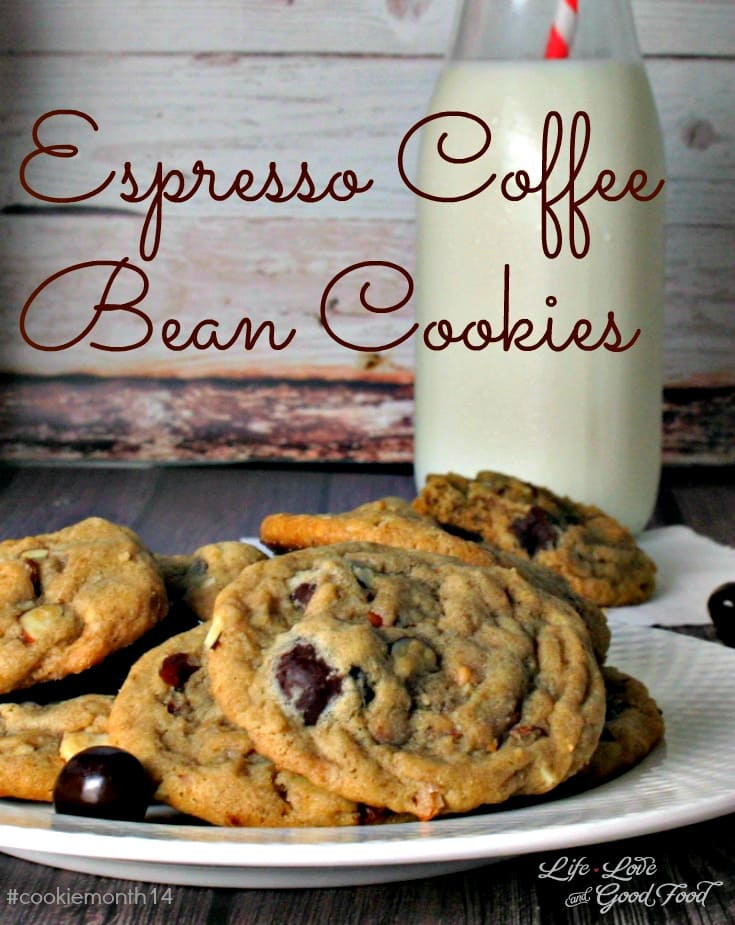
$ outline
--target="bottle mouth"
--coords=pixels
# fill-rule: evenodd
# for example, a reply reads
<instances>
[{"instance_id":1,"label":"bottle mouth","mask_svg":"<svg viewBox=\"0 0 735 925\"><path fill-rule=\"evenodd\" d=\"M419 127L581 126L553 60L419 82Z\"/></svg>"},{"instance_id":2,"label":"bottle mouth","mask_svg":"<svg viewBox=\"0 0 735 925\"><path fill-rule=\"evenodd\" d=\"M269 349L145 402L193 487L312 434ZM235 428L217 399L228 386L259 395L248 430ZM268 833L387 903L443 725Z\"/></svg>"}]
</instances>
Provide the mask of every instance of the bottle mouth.
<instances>
[{"instance_id":1,"label":"bottle mouth","mask_svg":"<svg viewBox=\"0 0 735 925\"><path fill-rule=\"evenodd\" d=\"M551 65L563 60L641 60L630 0L607 0L603 3L594 0L579 3L575 0L463 0L456 8L446 60L504 60L545 61ZM549 50L552 25L565 43L565 53L560 53L563 47L555 43Z\"/></svg>"}]
</instances>

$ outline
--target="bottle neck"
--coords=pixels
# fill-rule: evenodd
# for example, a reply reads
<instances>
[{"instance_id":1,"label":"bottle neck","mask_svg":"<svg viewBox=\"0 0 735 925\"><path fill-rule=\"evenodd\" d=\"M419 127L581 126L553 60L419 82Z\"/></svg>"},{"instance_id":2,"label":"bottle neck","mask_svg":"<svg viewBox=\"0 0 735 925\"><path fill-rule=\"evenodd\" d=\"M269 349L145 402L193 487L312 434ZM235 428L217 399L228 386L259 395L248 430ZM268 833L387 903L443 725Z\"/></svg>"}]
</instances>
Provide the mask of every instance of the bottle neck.
<instances>
[{"instance_id":1,"label":"bottle neck","mask_svg":"<svg viewBox=\"0 0 735 925\"><path fill-rule=\"evenodd\" d=\"M557 11L558 0L459 0L449 57L452 61L475 60L543 60L550 30ZM576 27L569 57L578 60L601 59L638 60L640 56L635 27L629 0L579 0Z\"/></svg>"}]
</instances>

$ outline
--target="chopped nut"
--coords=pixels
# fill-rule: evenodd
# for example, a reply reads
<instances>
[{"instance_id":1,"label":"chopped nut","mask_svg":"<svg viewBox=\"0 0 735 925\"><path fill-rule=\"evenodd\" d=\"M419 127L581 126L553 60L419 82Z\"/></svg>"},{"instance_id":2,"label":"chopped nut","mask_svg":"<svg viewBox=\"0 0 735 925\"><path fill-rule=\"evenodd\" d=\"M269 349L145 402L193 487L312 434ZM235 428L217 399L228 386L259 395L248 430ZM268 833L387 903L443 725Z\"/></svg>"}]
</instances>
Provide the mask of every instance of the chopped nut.
<instances>
[{"instance_id":1,"label":"chopped nut","mask_svg":"<svg viewBox=\"0 0 735 925\"><path fill-rule=\"evenodd\" d=\"M519 740L535 741L538 739L547 735L545 730L538 726L527 724L519 724L510 729L510 735Z\"/></svg>"},{"instance_id":2,"label":"chopped nut","mask_svg":"<svg viewBox=\"0 0 735 925\"><path fill-rule=\"evenodd\" d=\"M59 755L65 762L75 755L79 752L89 747L109 744L109 737L103 733L96 734L80 731L76 732L64 732L59 745Z\"/></svg>"},{"instance_id":3,"label":"chopped nut","mask_svg":"<svg viewBox=\"0 0 735 925\"><path fill-rule=\"evenodd\" d=\"M471 668L465 665L460 665L456 673L456 680L459 685L465 685L470 683L473 679L473 673Z\"/></svg>"},{"instance_id":4,"label":"chopped nut","mask_svg":"<svg viewBox=\"0 0 735 925\"><path fill-rule=\"evenodd\" d=\"M373 570L365 566L356 563L352 563L351 566L353 574L360 585L365 589L372 589L375 574Z\"/></svg>"},{"instance_id":5,"label":"chopped nut","mask_svg":"<svg viewBox=\"0 0 735 925\"><path fill-rule=\"evenodd\" d=\"M26 550L21 553L21 558L36 560L40 560L48 557L49 553L49 550L45 548L35 548Z\"/></svg>"},{"instance_id":6,"label":"chopped nut","mask_svg":"<svg viewBox=\"0 0 735 925\"><path fill-rule=\"evenodd\" d=\"M402 637L392 644L390 651L393 662L394 669L398 677L405 679L421 673L434 672L438 666L438 657L434 650L420 639L408 637Z\"/></svg>"},{"instance_id":7,"label":"chopped nut","mask_svg":"<svg viewBox=\"0 0 735 925\"><path fill-rule=\"evenodd\" d=\"M222 628L221 623L215 617L212 621L204 640L204 649L213 649L216 645L220 637Z\"/></svg>"},{"instance_id":8,"label":"chopped nut","mask_svg":"<svg viewBox=\"0 0 735 925\"><path fill-rule=\"evenodd\" d=\"M381 615L373 611L369 611L367 617L369 622L373 627L378 628L383 626L383 619Z\"/></svg>"},{"instance_id":9,"label":"chopped nut","mask_svg":"<svg viewBox=\"0 0 735 925\"><path fill-rule=\"evenodd\" d=\"M13 756L20 756L30 754L36 750L34 746L28 742L23 741L22 737L16 736L11 736L0 739L0 749L4 757Z\"/></svg>"},{"instance_id":10,"label":"chopped nut","mask_svg":"<svg viewBox=\"0 0 735 925\"><path fill-rule=\"evenodd\" d=\"M30 645L39 638L58 631L59 620L69 619L70 615L61 604L42 604L24 612L19 618L23 641Z\"/></svg>"},{"instance_id":11,"label":"chopped nut","mask_svg":"<svg viewBox=\"0 0 735 925\"><path fill-rule=\"evenodd\" d=\"M538 774L542 779L545 786L550 789L556 786L558 782L558 777L545 763L538 763L536 769Z\"/></svg>"},{"instance_id":12,"label":"chopped nut","mask_svg":"<svg viewBox=\"0 0 735 925\"><path fill-rule=\"evenodd\" d=\"M420 820L427 821L431 819L435 816L444 808L445 802L441 794L436 786L429 784L420 787L415 794L413 799L416 809L415 811Z\"/></svg>"}]
</instances>

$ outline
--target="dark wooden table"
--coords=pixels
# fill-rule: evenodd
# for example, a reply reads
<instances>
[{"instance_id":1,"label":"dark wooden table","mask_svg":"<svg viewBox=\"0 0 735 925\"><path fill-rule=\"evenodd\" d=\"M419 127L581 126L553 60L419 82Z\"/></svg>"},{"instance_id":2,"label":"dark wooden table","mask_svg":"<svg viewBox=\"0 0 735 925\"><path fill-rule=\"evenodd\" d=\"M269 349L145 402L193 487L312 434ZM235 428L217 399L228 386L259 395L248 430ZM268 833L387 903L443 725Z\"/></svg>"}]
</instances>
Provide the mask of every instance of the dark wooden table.
<instances>
[{"instance_id":1,"label":"dark wooden table","mask_svg":"<svg viewBox=\"0 0 735 925\"><path fill-rule=\"evenodd\" d=\"M647 907L640 903L621 904L603 916L591 903L571 909L564 907L569 886L538 877L540 863L551 864L565 852L528 855L464 873L397 884L336 889L294 890L243 890L173 887L166 903L146 884L138 885L148 900L105 906L64 904L63 897L75 892L123 893L132 886L126 881L66 872L0 855L0 921L36 925L51 923L229 923L233 925L344 925L456 923L506 925L533 923L690 923L718 925L735 922L735 815L690 827L606 845L588 846L576 853L613 862L628 855L654 857L658 881L693 885L702 880L723 881L709 893L706 903ZM411 498L413 483L408 471L271 468L31 468L0 468L0 536L11 537L52 530L93 513L132 526L152 549L166 553L183 552L213 540L255 535L263 515L275 511L339 511L388 493ZM735 545L735 477L732 469L667 469L664 473L654 524L684 523L721 542ZM7 889L26 894L52 893L59 899L50 903L8 905ZM631 880L631 890L648 885L650 876Z\"/></svg>"}]
</instances>

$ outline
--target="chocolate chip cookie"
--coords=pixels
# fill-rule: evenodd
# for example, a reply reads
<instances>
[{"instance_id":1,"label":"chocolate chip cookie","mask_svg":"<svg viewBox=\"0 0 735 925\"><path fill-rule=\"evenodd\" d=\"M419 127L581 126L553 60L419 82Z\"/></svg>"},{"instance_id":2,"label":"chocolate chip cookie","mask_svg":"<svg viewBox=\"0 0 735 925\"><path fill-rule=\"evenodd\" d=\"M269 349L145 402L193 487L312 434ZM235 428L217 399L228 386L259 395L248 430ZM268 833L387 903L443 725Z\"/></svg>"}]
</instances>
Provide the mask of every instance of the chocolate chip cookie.
<instances>
[{"instance_id":1,"label":"chocolate chip cookie","mask_svg":"<svg viewBox=\"0 0 735 925\"><path fill-rule=\"evenodd\" d=\"M152 558L132 531L99 518L90 518L54 533L0 542L0 693L75 674L101 661L104 657L134 641L166 615L168 604L162 580Z\"/></svg>"},{"instance_id":2,"label":"chocolate chip cookie","mask_svg":"<svg viewBox=\"0 0 735 925\"><path fill-rule=\"evenodd\" d=\"M47 802L51 802L56 778L67 760L77 752L89 746L106 742L107 722L113 698L109 696L89 694L63 702L42 706L32 703L0 704L0 796Z\"/></svg>"},{"instance_id":3,"label":"chocolate chip cookie","mask_svg":"<svg viewBox=\"0 0 735 925\"><path fill-rule=\"evenodd\" d=\"M545 793L585 765L595 749L604 720L604 685L582 620L566 603L530 584L512 569L471 566L454 558L366 543L348 543L293 552L250 567L218 595L206 642L214 695L230 719L247 730L259 751L277 763L346 798L429 819L440 813L464 811L518 794Z\"/></svg>"},{"instance_id":4,"label":"chocolate chip cookie","mask_svg":"<svg viewBox=\"0 0 735 925\"><path fill-rule=\"evenodd\" d=\"M614 606L639 603L649 598L655 587L655 565L639 547L628 530L596 507L581 504L515 478L493 472L481 472L472 480L454 473L428 476L425 486L413 503L417 512L433 517L440 524L449 529L458 529L561 574L576 592L602 606Z\"/></svg>"},{"instance_id":5,"label":"chocolate chip cookie","mask_svg":"<svg viewBox=\"0 0 735 925\"><path fill-rule=\"evenodd\" d=\"M399 498L387 497L360 506L350 511L334 514L298 514L278 513L267 516L260 525L260 540L275 552L279 552L349 541L369 541L402 548L420 550L456 557L469 564L497 566L516 569L525 578L549 593L562 598L581 615L587 626L598 661L604 662L610 641L610 632L605 615L594 603L577 595L560 575L499 548L448 532L430 517L417 513L409 503Z\"/></svg>"},{"instance_id":6,"label":"chocolate chip cookie","mask_svg":"<svg viewBox=\"0 0 735 925\"><path fill-rule=\"evenodd\" d=\"M201 546L190 555L154 556L164 580L170 603L182 603L204 621L210 619L215 597L223 587L236 577L243 568L265 558L264 554L254 546L238 541L224 541Z\"/></svg>"},{"instance_id":7,"label":"chocolate chip cookie","mask_svg":"<svg viewBox=\"0 0 735 925\"><path fill-rule=\"evenodd\" d=\"M246 732L228 721L213 699L202 645L208 626L202 625L170 639L144 655L134 666L116 699L110 720L110 742L134 754L157 784L157 798L179 810L218 825L281 826L358 824L362 814L357 804L318 789L301 776L277 769L271 762L257 754Z\"/></svg>"},{"instance_id":8,"label":"chocolate chip cookie","mask_svg":"<svg viewBox=\"0 0 735 925\"><path fill-rule=\"evenodd\" d=\"M619 775L640 762L658 743L664 735L665 727L661 711L644 684L631 676L611 666L603 668L606 695L606 711L605 722L598 745L590 761L574 779L574 783L581 783L587 787L598 785Z\"/></svg>"}]
</instances>

